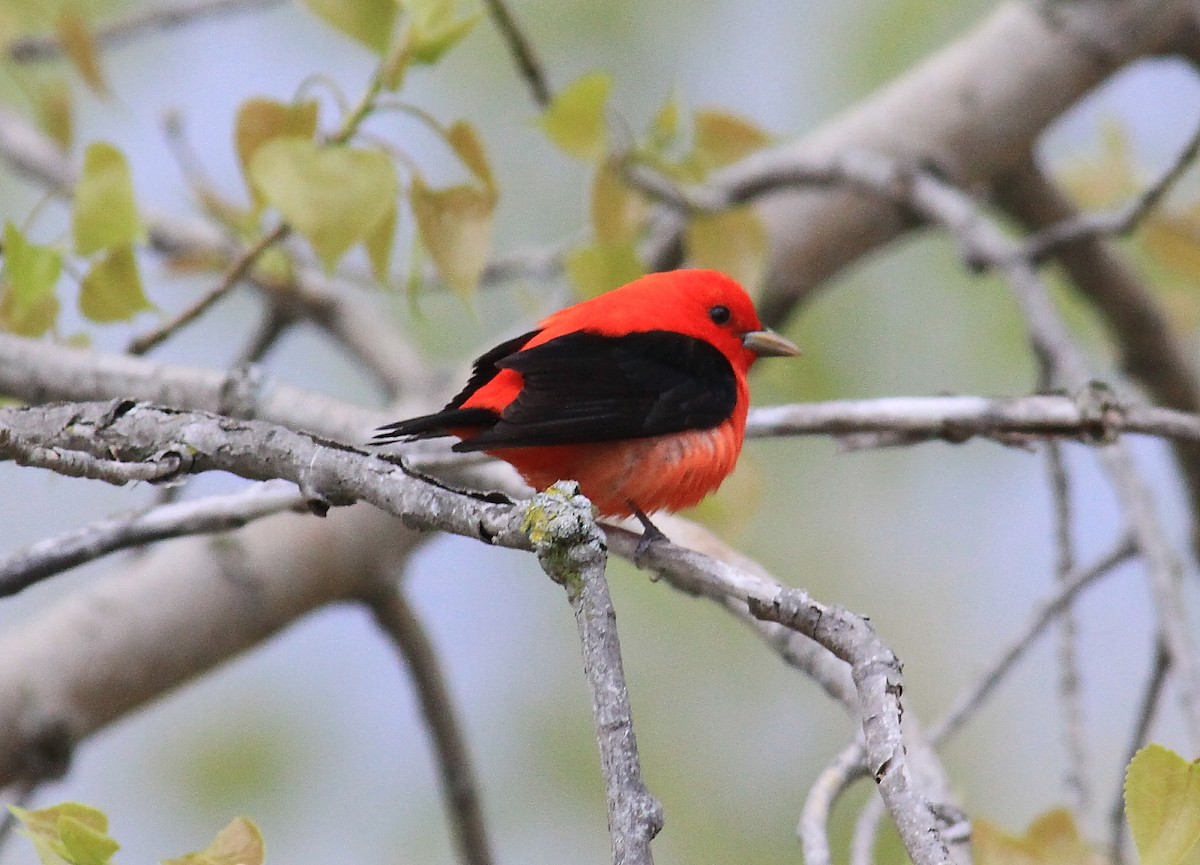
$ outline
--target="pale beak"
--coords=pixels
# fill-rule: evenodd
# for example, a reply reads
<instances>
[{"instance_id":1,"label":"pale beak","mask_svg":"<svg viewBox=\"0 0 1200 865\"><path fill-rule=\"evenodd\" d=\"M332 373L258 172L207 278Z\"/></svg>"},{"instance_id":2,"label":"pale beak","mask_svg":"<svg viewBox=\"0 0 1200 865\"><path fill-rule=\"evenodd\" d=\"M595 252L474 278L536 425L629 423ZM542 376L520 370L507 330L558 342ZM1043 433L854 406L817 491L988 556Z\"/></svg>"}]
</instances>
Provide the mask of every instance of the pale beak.
<instances>
[{"instance_id":1,"label":"pale beak","mask_svg":"<svg viewBox=\"0 0 1200 865\"><path fill-rule=\"evenodd\" d=\"M789 340L769 329L748 332L742 336L743 345L760 357L779 357L796 356L801 354L801 350Z\"/></svg>"}]
</instances>

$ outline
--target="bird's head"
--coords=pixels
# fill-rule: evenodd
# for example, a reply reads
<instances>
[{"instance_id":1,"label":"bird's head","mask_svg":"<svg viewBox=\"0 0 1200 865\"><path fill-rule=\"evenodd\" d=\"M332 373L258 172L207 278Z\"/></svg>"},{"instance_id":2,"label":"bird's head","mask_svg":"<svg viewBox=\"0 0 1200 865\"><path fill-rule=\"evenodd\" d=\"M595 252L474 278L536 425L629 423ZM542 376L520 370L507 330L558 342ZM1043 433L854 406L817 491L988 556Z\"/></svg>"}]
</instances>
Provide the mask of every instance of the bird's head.
<instances>
[{"instance_id":1,"label":"bird's head","mask_svg":"<svg viewBox=\"0 0 1200 865\"><path fill-rule=\"evenodd\" d=\"M668 330L705 340L715 346L743 373L761 356L795 356L801 352L793 343L763 326L747 293L735 280L724 274L713 270L686 269L649 274L595 298L555 314L542 323L563 330L583 329L615 335L637 331Z\"/></svg>"}]
</instances>

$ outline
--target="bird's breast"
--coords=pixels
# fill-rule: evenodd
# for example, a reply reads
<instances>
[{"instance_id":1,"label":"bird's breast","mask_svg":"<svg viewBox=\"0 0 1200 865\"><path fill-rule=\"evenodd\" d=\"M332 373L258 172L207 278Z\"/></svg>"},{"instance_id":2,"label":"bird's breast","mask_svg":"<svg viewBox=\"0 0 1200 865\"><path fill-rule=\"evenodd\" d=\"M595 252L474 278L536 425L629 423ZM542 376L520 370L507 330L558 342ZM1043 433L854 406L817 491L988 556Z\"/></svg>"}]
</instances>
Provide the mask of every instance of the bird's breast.
<instances>
[{"instance_id":1,"label":"bird's breast","mask_svg":"<svg viewBox=\"0 0 1200 865\"><path fill-rule=\"evenodd\" d=\"M530 485L541 490L560 480L573 479L602 515L617 517L632 514L631 502L646 513L662 510L676 511L697 503L716 488L734 469L742 443L743 431L732 419L712 428L629 440L531 448L498 449L489 452L513 465Z\"/></svg>"}]
</instances>

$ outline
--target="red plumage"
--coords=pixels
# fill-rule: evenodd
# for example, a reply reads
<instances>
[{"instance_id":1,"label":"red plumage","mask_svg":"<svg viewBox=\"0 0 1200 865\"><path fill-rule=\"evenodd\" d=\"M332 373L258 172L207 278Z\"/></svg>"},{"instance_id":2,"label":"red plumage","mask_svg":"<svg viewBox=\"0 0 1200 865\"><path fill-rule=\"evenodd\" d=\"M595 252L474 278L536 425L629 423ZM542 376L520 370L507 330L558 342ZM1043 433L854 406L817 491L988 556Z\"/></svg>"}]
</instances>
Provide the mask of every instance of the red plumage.
<instances>
[{"instance_id":1,"label":"red plumage","mask_svg":"<svg viewBox=\"0 0 1200 865\"><path fill-rule=\"evenodd\" d=\"M467 385L441 412L381 427L375 443L447 435L460 437L455 451L482 450L512 464L530 485L541 490L560 479L574 479L603 516L621 516L692 506L717 487L733 469L742 446L749 401L746 375L758 356L798 354L794 345L763 327L747 294L733 279L715 271L681 270L648 275L607 293L556 312L540 322L537 328L480 356Z\"/></svg>"}]
</instances>

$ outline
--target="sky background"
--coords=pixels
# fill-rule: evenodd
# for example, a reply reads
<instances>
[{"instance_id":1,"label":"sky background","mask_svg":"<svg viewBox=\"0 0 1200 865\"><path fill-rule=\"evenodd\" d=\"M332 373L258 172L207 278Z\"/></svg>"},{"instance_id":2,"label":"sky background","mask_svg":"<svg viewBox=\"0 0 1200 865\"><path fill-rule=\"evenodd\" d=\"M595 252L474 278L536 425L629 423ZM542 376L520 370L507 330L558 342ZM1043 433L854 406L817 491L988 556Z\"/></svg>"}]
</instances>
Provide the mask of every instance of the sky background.
<instances>
[{"instance_id":1,"label":"sky background","mask_svg":"<svg viewBox=\"0 0 1200 865\"><path fill-rule=\"evenodd\" d=\"M68 778L39 792L39 804L77 798L107 811L125 863L152 861L198 848L237 813L254 817L267 837L269 862L437 863L454 861L424 730L392 652L359 608L325 609L223 668L165 697L85 743ZM828 440L749 442L740 468L705 514L734 545L818 598L863 612L905 662L905 706L928 724L940 716L1051 590L1054 559L1043 456L987 443L843 454ZM649 783L665 804L667 825L654 850L662 863L798 862L794 826L808 786L853 732L840 710L724 614L615 562L611 573L639 741ZM596 68L613 73L615 110L639 129L674 88L688 105L730 108L782 138L804 134L986 15L984 2L607 2L512 0L557 88ZM609 859L602 788L571 611L531 558L450 537L427 542L403 579L442 654L477 763L498 857L501 863L602 863ZM1029 392L1034 371L1015 312L999 281L969 276L946 239L930 235L893 244L838 277L787 329L806 356L762 365L752 385L755 403L908 394ZM293 4L268 11L224 17L115 49L105 60L115 97L98 102L76 81L79 140L110 139L130 155L139 200L155 208L188 214L195 206L160 132L164 114L181 111L190 141L220 189L235 196L241 188L230 133L238 104L256 94L287 100L306 76L321 73L355 96L370 74L372 56ZM534 127L535 110L486 20L434 71L415 71L403 97L445 121L467 117L480 128L502 188L495 248L555 245L584 225L588 170L554 150ZM1043 640L944 756L969 810L1015 830L1065 799L1052 640ZM1087 594L1079 607L1089 746L1100 805L1086 826L1100 837L1152 644L1148 594L1137 567L1125 567ZM1046 162L1060 172L1098 156L1106 124L1122 130L1147 178L1168 163L1196 122L1200 83L1183 65L1159 60L1130 69L1062 118L1040 144ZM519 284L483 294L473 310L446 296L427 295L415 315L404 298L381 298L381 308L448 370L563 301L564 285ZM1 464L1 554L99 516L150 502L151 489L122 490ZM269 372L287 382L374 406L382 399L348 361L311 329L301 328L269 355ZM256 319L254 303L235 297L155 355L165 360L219 367L233 358ZM1081 561L1107 551L1117 527L1115 509L1086 449L1072 447ZM16 622L115 565L116 559L59 578L0 605L0 627ZM1180 548L1185 534L1180 492L1160 445L1136 446ZM426 165L452 167L412 123L385 116L371 126ZM181 308L212 278L168 279L147 259L149 297L166 310ZM22 219L40 195L2 177L4 218ZM155 319L148 314L131 328L86 326L98 347L114 350ZM1154 738L1183 749L1170 701ZM2 865L35 861L29 845L17 840L0 852ZM1194 302L1180 305L1177 319L1194 347ZM229 478L204 478L195 493L235 487ZM1085 339L1095 324L1077 315Z\"/></svg>"}]
</instances>

